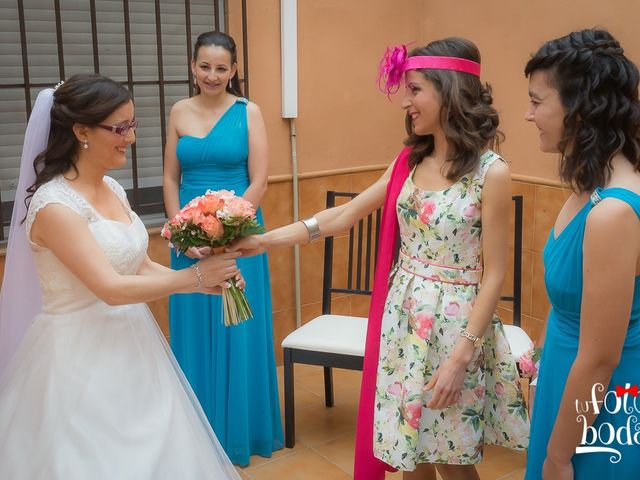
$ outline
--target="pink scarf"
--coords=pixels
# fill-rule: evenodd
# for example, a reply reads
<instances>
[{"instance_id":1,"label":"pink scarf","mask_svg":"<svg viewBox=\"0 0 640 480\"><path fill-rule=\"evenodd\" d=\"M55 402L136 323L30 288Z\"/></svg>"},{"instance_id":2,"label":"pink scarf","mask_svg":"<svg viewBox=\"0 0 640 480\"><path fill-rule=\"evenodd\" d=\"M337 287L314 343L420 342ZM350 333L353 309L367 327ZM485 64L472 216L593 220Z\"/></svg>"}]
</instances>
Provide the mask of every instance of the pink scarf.
<instances>
[{"instance_id":1,"label":"pink scarf","mask_svg":"<svg viewBox=\"0 0 640 480\"><path fill-rule=\"evenodd\" d=\"M380 345L381 323L388 290L388 280L395 253L399 229L396 211L396 201L410 171L408 161L411 148L405 147L400 153L395 163L387 188L380 229L378 254L368 322L356 437L354 480L383 480L386 472L396 470L373 456L373 423L378 361Z\"/></svg>"}]
</instances>

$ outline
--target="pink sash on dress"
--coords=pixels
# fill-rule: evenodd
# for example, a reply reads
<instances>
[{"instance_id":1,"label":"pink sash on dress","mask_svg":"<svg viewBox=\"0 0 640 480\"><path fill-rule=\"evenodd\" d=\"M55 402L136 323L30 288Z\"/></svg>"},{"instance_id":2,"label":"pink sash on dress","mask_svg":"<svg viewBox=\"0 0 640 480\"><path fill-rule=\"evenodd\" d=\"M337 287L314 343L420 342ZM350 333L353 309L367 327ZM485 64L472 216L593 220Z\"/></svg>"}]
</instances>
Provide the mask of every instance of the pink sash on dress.
<instances>
[{"instance_id":1,"label":"pink sash on dress","mask_svg":"<svg viewBox=\"0 0 640 480\"><path fill-rule=\"evenodd\" d=\"M377 372L380 344L381 322L388 291L388 280L394 257L399 229L396 211L396 202L404 183L410 172L408 161L411 148L405 147L400 153L395 163L387 188L381 222L377 263L368 321L360 399L356 434L354 480L384 480L385 471L396 471L392 467L373 456L373 423Z\"/></svg>"}]
</instances>

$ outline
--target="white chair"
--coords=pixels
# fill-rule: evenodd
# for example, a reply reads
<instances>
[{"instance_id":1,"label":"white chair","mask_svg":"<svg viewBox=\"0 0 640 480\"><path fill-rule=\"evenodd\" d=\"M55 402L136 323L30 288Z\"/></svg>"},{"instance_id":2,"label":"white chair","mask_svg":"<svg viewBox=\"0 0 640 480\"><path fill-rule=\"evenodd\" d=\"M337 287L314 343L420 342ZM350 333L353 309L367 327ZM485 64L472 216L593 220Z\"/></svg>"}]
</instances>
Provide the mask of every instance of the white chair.
<instances>
[{"instance_id":1,"label":"white chair","mask_svg":"<svg viewBox=\"0 0 640 480\"><path fill-rule=\"evenodd\" d=\"M511 353L516 363L520 357L530 349L532 341L528 334L520 327L512 324L504 324L503 327L510 347Z\"/></svg>"}]
</instances>

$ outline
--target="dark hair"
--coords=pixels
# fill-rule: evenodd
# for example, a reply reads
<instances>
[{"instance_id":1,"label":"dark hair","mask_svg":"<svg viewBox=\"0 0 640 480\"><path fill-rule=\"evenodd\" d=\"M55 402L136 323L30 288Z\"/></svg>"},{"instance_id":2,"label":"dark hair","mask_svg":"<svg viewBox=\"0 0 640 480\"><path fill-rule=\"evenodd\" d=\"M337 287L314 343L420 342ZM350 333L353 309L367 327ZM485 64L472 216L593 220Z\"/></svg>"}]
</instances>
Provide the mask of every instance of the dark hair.
<instances>
[{"instance_id":1,"label":"dark hair","mask_svg":"<svg viewBox=\"0 0 640 480\"><path fill-rule=\"evenodd\" d=\"M560 177L578 191L592 191L595 187L604 185L610 170L612 157L621 151L637 170L640 166L640 104L638 100L638 90L639 76L638 69L625 55L618 41L609 32L598 29L586 29L546 42L528 62L524 70L527 77L539 70L547 72L550 85L557 89L566 111L564 122L565 130L558 148L564 154L560 164Z\"/></svg>"},{"instance_id":2,"label":"dark hair","mask_svg":"<svg viewBox=\"0 0 640 480\"><path fill-rule=\"evenodd\" d=\"M79 74L71 77L56 89L53 95L53 104L51 110L51 121L47 147L34 160L34 168L36 172L35 182L26 190L29 194L25 200L25 204L37 189L42 185L55 177L72 169L77 173L75 164L77 151L81 146L73 131L74 124L81 124L91 127L96 126L120 107L131 100L131 96L128 90L119 83L106 77L96 74Z\"/></svg>"},{"instance_id":3,"label":"dark hair","mask_svg":"<svg viewBox=\"0 0 640 480\"><path fill-rule=\"evenodd\" d=\"M492 90L488 84L483 85L478 77L469 73L448 70L426 69L417 69L433 84L440 94L442 103L441 116L441 124L450 148L447 162L449 166L446 176L449 180L457 180L476 169L479 163L479 159L484 149L496 147L505 136L498 130L499 116L493 105ZM412 50L408 56L446 56L463 58L480 63L480 54L478 48L469 40L458 37L451 37L432 42L424 47ZM405 141L405 145L413 147L409 157L409 164L411 168L420 163L424 157L430 155L434 149L434 135L419 136L412 132L411 118L407 115L405 122L409 136Z\"/></svg>"},{"instance_id":4,"label":"dark hair","mask_svg":"<svg viewBox=\"0 0 640 480\"><path fill-rule=\"evenodd\" d=\"M196 62L200 47L205 46L218 46L223 48L229 52L231 56L231 64L237 64L237 49L234 39L230 36L222 32L217 31L203 32L198 36L194 46L193 61ZM240 82L238 76L237 72L232 78L226 88L227 92L239 97L243 96ZM200 93L199 88L196 83L196 92Z\"/></svg>"}]
</instances>

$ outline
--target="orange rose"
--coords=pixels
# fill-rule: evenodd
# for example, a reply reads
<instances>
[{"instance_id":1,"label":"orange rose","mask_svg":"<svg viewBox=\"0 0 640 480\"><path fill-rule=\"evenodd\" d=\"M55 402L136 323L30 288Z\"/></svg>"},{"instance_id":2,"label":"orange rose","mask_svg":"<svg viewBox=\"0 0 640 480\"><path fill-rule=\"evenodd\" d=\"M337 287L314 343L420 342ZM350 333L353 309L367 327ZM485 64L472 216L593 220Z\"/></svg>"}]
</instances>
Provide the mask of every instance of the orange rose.
<instances>
[{"instance_id":1,"label":"orange rose","mask_svg":"<svg viewBox=\"0 0 640 480\"><path fill-rule=\"evenodd\" d=\"M221 199L214 195L205 195L201 200L199 205L202 212L206 214L214 214L222 207L224 203Z\"/></svg>"},{"instance_id":2,"label":"orange rose","mask_svg":"<svg viewBox=\"0 0 640 480\"><path fill-rule=\"evenodd\" d=\"M222 224L219 219L212 215L208 215L204 217L204 218L200 226L205 232L209 236L213 238L218 238L223 235L224 229Z\"/></svg>"},{"instance_id":3,"label":"orange rose","mask_svg":"<svg viewBox=\"0 0 640 480\"><path fill-rule=\"evenodd\" d=\"M194 210L194 212L192 215L191 221L197 225L202 227L203 223L207 217L208 216L205 216L201 210Z\"/></svg>"}]
</instances>

